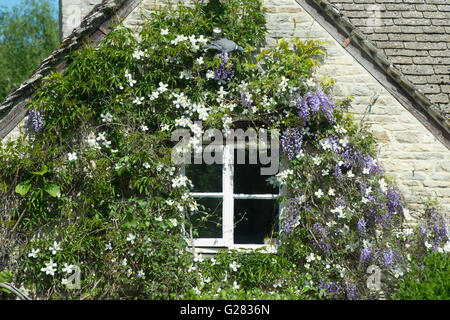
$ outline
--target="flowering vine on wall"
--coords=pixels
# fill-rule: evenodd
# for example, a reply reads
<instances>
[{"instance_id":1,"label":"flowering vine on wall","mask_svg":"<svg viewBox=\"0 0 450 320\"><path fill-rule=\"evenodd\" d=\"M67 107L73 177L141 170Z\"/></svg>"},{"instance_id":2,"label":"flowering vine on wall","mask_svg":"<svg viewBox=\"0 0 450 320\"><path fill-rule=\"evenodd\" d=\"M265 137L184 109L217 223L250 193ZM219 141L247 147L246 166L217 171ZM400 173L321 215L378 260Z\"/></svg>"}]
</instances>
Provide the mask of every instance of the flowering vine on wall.
<instances>
[{"instance_id":1,"label":"flowering vine on wall","mask_svg":"<svg viewBox=\"0 0 450 320\"><path fill-rule=\"evenodd\" d=\"M1 219L11 241L10 250L1 257L1 265L13 272L15 280L39 298L262 298L338 298L357 299L370 297L373 293L366 285L366 269L371 264L381 267L384 277L381 290L391 294L414 261L429 251L446 254L449 244L445 223L434 207L426 208L428 216L416 230L403 223L409 211L398 190L376 159L374 137L363 127L356 126L347 110L351 99L334 100L332 79L314 79L313 71L324 51L321 42L294 40L291 44L282 39L276 48L260 50L265 36L264 13L258 0L233 1L212 1L216 7L199 2L190 7L167 8L152 14L137 37L128 29L119 26L97 49L87 48L73 53L70 65L63 75L56 73L50 76L29 105L29 135L0 148ZM281 130L282 153L289 165L271 183L286 186L288 192L283 198L280 244L276 253L224 251L209 259L193 253L188 240L195 235L195 229L189 234L191 216L201 214L201 208L190 193L193 184L171 162L171 130L188 127L193 134L190 144L194 149L200 145L203 129L195 122L200 119L206 127L228 132L237 119L245 119L251 127ZM203 49L219 34L244 47L244 52L213 53ZM67 285L76 265L82 274L81 287L76 290L68 289ZM19 248L20 257L12 257L12 247Z\"/></svg>"}]
</instances>

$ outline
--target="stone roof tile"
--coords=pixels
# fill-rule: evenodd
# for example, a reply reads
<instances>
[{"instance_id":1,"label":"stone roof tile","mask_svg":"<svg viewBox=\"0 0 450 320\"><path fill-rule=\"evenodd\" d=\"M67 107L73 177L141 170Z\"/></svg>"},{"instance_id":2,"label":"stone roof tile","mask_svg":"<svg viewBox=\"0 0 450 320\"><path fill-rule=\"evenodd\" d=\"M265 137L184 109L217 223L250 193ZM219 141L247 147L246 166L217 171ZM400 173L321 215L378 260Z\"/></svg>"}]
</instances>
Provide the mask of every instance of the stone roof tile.
<instances>
[{"instance_id":1,"label":"stone roof tile","mask_svg":"<svg viewBox=\"0 0 450 320\"><path fill-rule=\"evenodd\" d=\"M450 96L449 92L450 58L450 4L448 0L326 0L332 5L339 9L340 13L349 19L350 23L362 31L388 58L430 101L437 104L446 119L450 119Z\"/></svg>"}]
</instances>

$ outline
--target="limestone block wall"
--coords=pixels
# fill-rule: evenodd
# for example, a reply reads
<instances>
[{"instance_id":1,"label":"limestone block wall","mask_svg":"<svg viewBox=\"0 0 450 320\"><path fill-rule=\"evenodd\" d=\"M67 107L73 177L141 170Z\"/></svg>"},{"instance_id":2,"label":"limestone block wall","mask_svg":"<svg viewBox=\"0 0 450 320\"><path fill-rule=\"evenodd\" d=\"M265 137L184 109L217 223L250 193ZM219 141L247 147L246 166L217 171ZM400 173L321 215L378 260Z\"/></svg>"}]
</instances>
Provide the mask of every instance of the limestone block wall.
<instances>
[{"instance_id":1,"label":"limestone block wall","mask_svg":"<svg viewBox=\"0 0 450 320\"><path fill-rule=\"evenodd\" d=\"M364 119L380 142L379 147L379 157L389 175L395 178L406 199L412 204L412 209L418 209L420 205L428 195L437 197L445 212L450 215L450 151L440 142L410 113L405 108L323 28L294 0L264 0L264 4L267 8L268 35L267 39L269 45L274 45L277 40L282 37L297 37L301 39L314 39L326 41L327 58L317 72L318 77L325 75L333 77L337 80L335 94L339 97L354 95L354 100L351 110L357 121ZM372 107L368 108L369 103L376 93L380 96Z\"/></svg>"}]
</instances>

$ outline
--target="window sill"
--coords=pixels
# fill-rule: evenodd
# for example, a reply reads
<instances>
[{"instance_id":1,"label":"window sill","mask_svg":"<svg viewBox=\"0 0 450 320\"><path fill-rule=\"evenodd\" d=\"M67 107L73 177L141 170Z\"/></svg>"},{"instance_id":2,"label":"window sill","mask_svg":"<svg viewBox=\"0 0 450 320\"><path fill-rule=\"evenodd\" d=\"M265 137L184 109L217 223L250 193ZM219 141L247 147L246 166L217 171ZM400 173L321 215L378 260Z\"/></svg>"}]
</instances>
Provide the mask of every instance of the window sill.
<instances>
[{"instance_id":1,"label":"window sill","mask_svg":"<svg viewBox=\"0 0 450 320\"><path fill-rule=\"evenodd\" d=\"M210 247L212 246L206 247L207 246L201 247L195 247L195 252L208 255L213 255L217 253L222 250L236 250L242 252L247 252L257 250L262 253L275 254L277 253L277 249L278 245L274 244L261 244L247 245L244 244L240 245L234 245L227 247Z\"/></svg>"}]
</instances>

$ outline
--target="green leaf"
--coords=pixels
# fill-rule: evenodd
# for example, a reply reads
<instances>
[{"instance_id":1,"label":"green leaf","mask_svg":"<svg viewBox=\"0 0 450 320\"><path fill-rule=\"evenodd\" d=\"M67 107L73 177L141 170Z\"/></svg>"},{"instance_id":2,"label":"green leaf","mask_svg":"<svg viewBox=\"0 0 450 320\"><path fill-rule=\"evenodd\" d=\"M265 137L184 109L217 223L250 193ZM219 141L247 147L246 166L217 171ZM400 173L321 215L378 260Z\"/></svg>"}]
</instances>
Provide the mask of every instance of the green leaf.
<instances>
[{"instance_id":1,"label":"green leaf","mask_svg":"<svg viewBox=\"0 0 450 320\"><path fill-rule=\"evenodd\" d=\"M137 202L143 211L145 208L148 204L148 202L143 200L138 200Z\"/></svg>"},{"instance_id":2,"label":"green leaf","mask_svg":"<svg viewBox=\"0 0 450 320\"><path fill-rule=\"evenodd\" d=\"M18 193L23 196L27 194L31 187L31 180L29 180L21 182L16 186L15 191L17 193Z\"/></svg>"},{"instance_id":3,"label":"green leaf","mask_svg":"<svg viewBox=\"0 0 450 320\"><path fill-rule=\"evenodd\" d=\"M0 282L5 283L9 282L12 278L12 274L11 272L7 270L4 270L0 272Z\"/></svg>"},{"instance_id":4,"label":"green leaf","mask_svg":"<svg viewBox=\"0 0 450 320\"><path fill-rule=\"evenodd\" d=\"M41 175L41 176L48 172L48 167L46 165L42 165L41 170L38 172L31 172L32 174L37 175Z\"/></svg>"},{"instance_id":5,"label":"green leaf","mask_svg":"<svg viewBox=\"0 0 450 320\"><path fill-rule=\"evenodd\" d=\"M49 184L45 186L44 190L53 197L60 197L61 193L60 188L58 185L54 184Z\"/></svg>"}]
</instances>

